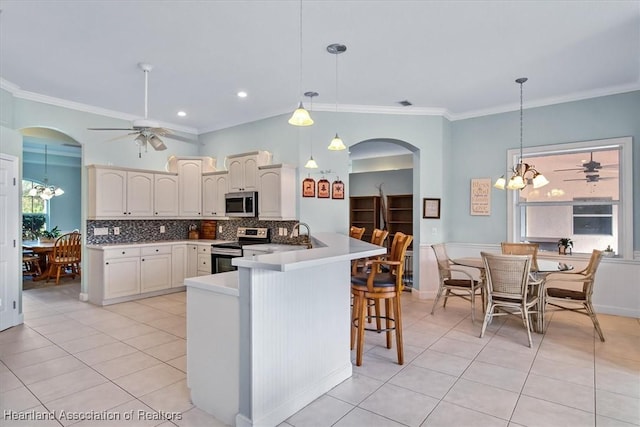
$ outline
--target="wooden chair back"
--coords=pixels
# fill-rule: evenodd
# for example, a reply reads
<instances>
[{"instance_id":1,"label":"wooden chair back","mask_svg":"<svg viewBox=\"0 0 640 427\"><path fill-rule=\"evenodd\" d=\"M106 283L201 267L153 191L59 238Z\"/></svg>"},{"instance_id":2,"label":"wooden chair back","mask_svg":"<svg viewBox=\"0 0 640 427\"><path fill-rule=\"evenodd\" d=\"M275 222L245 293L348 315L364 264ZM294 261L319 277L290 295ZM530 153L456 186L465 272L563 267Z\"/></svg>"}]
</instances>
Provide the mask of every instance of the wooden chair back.
<instances>
[{"instance_id":1,"label":"wooden chair back","mask_svg":"<svg viewBox=\"0 0 640 427\"><path fill-rule=\"evenodd\" d=\"M351 226L350 229L350 237L361 240L365 232L365 228L363 227L359 227Z\"/></svg>"},{"instance_id":2,"label":"wooden chair back","mask_svg":"<svg viewBox=\"0 0 640 427\"><path fill-rule=\"evenodd\" d=\"M64 263L68 264L80 262L81 256L81 233L73 232L61 236L55 240L53 251L51 258L51 263L58 264Z\"/></svg>"},{"instance_id":3,"label":"wooden chair back","mask_svg":"<svg viewBox=\"0 0 640 427\"><path fill-rule=\"evenodd\" d=\"M396 232L393 240L391 249L387 257L387 262L388 260L391 273L395 275L397 280L402 285L402 278L404 271L404 263L407 250L413 240L413 236L404 234L400 232Z\"/></svg>"},{"instance_id":4,"label":"wooden chair back","mask_svg":"<svg viewBox=\"0 0 640 427\"><path fill-rule=\"evenodd\" d=\"M373 230L373 231L370 243L380 246L383 246L384 241L387 239L389 232L385 230L377 229L377 228Z\"/></svg>"},{"instance_id":5,"label":"wooden chair back","mask_svg":"<svg viewBox=\"0 0 640 427\"><path fill-rule=\"evenodd\" d=\"M537 256L539 248L539 243L524 243L502 242L501 245L501 250L503 255L532 255L531 267L531 271L538 271Z\"/></svg>"}]
</instances>

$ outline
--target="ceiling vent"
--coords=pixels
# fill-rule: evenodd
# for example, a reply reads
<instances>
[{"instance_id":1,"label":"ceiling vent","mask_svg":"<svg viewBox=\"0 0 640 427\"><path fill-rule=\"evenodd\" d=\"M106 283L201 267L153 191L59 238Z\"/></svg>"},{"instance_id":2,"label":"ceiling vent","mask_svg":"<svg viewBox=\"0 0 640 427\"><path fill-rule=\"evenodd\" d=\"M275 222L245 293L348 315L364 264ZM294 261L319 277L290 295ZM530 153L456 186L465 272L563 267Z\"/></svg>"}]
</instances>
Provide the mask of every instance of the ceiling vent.
<instances>
[{"instance_id":1,"label":"ceiling vent","mask_svg":"<svg viewBox=\"0 0 640 427\"><path fill-rule=\"evenodd\" d=\"M403 101L398 101L398 105L399 104L406 107L409 106L413 105L410 101L406 100L401 100Z\"/></svg>"}]
</instances>

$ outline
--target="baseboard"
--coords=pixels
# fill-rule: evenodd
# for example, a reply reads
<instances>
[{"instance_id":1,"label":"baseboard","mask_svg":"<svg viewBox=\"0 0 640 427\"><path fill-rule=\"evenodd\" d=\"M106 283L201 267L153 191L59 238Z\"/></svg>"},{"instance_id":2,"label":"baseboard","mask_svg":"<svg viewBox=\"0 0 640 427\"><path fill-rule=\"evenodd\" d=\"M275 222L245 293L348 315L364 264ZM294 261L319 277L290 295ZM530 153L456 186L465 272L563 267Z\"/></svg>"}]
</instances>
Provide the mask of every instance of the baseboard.
<instances>
[{"instance_id":1,"label":"baseboard","mask_svg":"<svg viewBox=\"0 0 640 427\"><path fill-rule=\"evenodd\" d=\"M413 288L411 292L411 296L420 299L435 299L436 295L437 295L437 291L424 291L417 289Z\"/></svg>"},{"instance_id":2,"label":"baseboard","mask_svg":"<svg viewBox=\"0 0 640 427\"><path fill-rule=\"evenodd\" d=\"M622 307L603 305L594 304L594 309L597 314L606 314L620 316L635 318L640 318L640 309L629 309Z\"/></svg>"},{"instance_id":3,"label":"baseboard","mask_svg":"<svg viewBox=\"0 0 640 427\"><path fill-rule=\"evenodd\" d=\"M88 300L88 293L81 292L79 295L79 300L83 302L87 302Z\"/></svg>"}]
</instances>

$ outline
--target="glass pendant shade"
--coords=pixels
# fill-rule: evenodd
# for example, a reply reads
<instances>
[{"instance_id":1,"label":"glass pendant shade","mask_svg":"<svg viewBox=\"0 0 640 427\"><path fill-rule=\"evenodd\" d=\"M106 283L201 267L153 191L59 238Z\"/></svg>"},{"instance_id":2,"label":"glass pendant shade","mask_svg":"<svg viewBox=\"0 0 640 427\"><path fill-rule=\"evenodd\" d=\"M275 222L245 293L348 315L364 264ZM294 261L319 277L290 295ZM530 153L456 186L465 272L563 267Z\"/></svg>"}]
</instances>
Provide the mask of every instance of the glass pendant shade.
<instances>
[{"instance_id":1,"label":"glass pendant shade","mask_svg":"<svg viewBox=\"0 0 640 427\"><path fill-rule=\"evenodd\" d=\"M347 149L343 142L341 138L339 137L337 133L336 133L335 137L331 140L330 144L328 147L329 150L335 151Z\"/></svg>"},{"instance_id":2,"label":"glass pendant shade","mask_svg":"<svg viewBox=\"0 0 640 427\"><path fill-rule=\"evenodd\" d=\"M549 184L549 182L547 178L543 175L539 173L533 177L533 187L535 188L539 188Z\"/></svg>"},{"instance_id":3,"label":"glass pendant shade","mask_svg":"<svg viewBox=\"0 0 640 427\"><path fill-rule=\"evenodd\" d=\"M519 190L525 187L525 183L523 178L519 175L514 175L509 181L507 185L507 189L514 190Z\"/></svg>"},{"instance_id":4,"label":"glass pendant shade","mask_svg":"<svg viewBox=\"0 0 640 427\"><path fill-rule=\"evenodd\" d=\"M294 112L290 119L288 121L289 124L296 126L311 126L314 122L310 116L308 111L303 106L302 102L300 102L298 108Z\"/></svg>"},{"instance_id":5,"label":"glass pendant shade","mask_svg":"<svg viewBox=\"0 0 640 427\"><path fill-rule=\"evenodd\" d=\"M506 185L506 181L504 175L503 175L499 178L498 178L494 184L494 187L498 189L504 190Z\"/></svg>"},{"instance_id":6,"label":"glass pendant shade","mask_svg":"<svg viewBox=\"0 0 640 427\"><path fill-rule=\"evenodd\" d=\"M313 169L318 168L318 164L316 162L313 158L313 156L310 156L309 160L306 163L304 167L309 169Z\"/></svg>"},{"instance_id":7,"label":"glass pendant shade","mask_svg":"<svg viewBox=\"0 0 640 427\"><path fill-rule=\"evenodd\" d=\"M33 188L29 190L28 195L32 197L39 197L44 200L49 200L54 197L64 194L64 190L59 187L54 186L48 184L47 172L48 160L48 154L47 147L45 144L45 151L44 164L45 166L43 184L36 184Z\"/></svg>"}]
</instances>

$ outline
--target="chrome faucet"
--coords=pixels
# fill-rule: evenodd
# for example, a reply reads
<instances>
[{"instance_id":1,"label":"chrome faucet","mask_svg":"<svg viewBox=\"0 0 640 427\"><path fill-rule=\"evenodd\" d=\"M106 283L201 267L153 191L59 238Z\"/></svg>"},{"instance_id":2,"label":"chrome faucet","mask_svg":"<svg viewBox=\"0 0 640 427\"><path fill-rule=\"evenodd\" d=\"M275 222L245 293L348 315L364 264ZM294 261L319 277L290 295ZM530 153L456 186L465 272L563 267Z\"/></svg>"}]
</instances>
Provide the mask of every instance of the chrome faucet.
<instances>
[{"instance_id":1,"label":"chrome faucet","mask_svg":"<svg viewBox=\"0 0 640 427\"><path fill-rule=\"evenodd\" d=\"M289 238L293 238L295 234L295 231L298 230L298 234L301 225L307 228L307 237L302 241L307 244L306 245L308 249L312 249L311 234L309 225L303 222L298 222L293 226L292 231L289 237Z\"/></svg>"}]
</instances>

